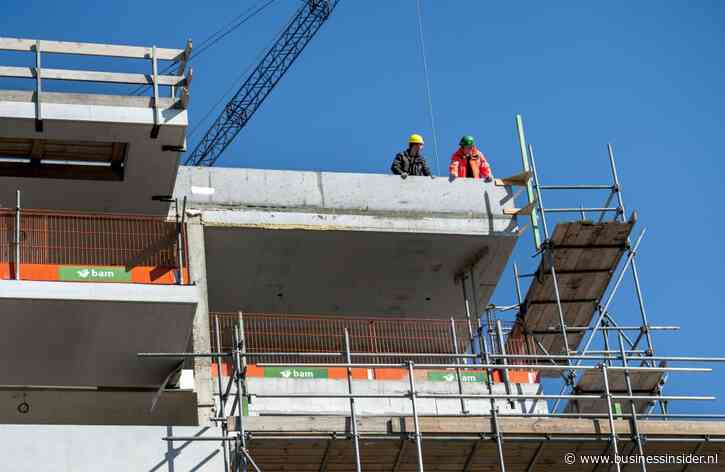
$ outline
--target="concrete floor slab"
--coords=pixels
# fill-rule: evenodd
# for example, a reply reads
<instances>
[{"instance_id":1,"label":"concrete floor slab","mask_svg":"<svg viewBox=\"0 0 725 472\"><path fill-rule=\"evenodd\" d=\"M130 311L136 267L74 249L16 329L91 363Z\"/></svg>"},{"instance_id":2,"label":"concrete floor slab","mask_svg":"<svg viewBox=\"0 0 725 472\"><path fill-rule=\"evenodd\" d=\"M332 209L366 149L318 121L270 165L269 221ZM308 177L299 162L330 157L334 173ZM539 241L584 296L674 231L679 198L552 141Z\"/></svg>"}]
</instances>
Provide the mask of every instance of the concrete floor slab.
<instances>
[{"instance_id":1,"label":"concrete floor slab","mask_svg":"<svg viewBox=\"0 0 725 472\"><path fill-rule=\"evenodd\" d=\"M13 361L0 363L0 381L3 385L24 386L35 385L50 386L131 386L158 387L179 361L172 359L139 359L137 352L180 352L187 348L198 295L196 286L175 286L60 282L0 281L0 308L4 329L0 331L0 357Z\"/></svg>"},{"instance_id":2,"label":"concrete floor slab","mask_svg":"<svg viewBox=\"0 0 725 472\"><path fill-rule=\"evenodd\" d=\"M465 268L474 267L477 277L480 307L486 304L512 251L518 235L517 219L503 211L514 207L514 198L510 188L474 180L416 177L405 179L390 175L181 167L175 189L176 197L188 197L188 213L200 216L204 225L210 308L215 311L236 311L277 313L420 316L448 316L463 312L462 288L454 279Z\"/></svg>"},{"instance_id":3,"label":"concrete floor slab","mask_svg":"<svg viewBox=\"0 0 725 472\"><path fill-rule=\"evenodd\" d=\"M168 100L163 103L162 123L157 140L149 137L154 122L153 109L149 106L148 97L112 97L71 94L45 94L43 132L35 132L35 106L32 99L32 92L16 92L0 91L0 138L26 138L50 140L128 143L123 179L119 181L16 177L0 177L0 207L15 207L15 190L22 190L22 206L26 208L78 211L159 214L165 214L170 206L150 199L154 195L167 195L172 192L181 153L161 150L163 145L184 146L187 121L187 110L172 107Z\"/></svg>"},{"instance_id":4,"label":"concrete floor slab","mask_svg":"<svg viewBox=\"0 0 725 472\"><path fill-rule=\"evenodd\" d=\"M194 426L198 424L196 411L197 397L195 392L188 390L166 390L159 398L152 412L150 408L157 394L156 390L138 391L119 390L49 389L11 389L1 388L0 393L0 424L93 425L175 425ZM27 404L27 411L19 406L23 403Z\"/></svg>"}]
</instances>

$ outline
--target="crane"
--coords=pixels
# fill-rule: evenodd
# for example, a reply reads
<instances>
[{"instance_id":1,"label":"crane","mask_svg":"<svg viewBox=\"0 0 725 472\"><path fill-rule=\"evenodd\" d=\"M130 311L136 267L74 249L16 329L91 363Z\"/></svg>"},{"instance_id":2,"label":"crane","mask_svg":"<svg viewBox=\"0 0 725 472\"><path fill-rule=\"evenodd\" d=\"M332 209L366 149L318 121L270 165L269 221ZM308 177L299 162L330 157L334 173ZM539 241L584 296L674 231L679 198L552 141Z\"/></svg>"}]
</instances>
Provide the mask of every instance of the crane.
<instances>
[{"instance_id":1,"label":"crane","mask_svg":"<svg viewBox=\"0 0 725 472\"><path fill-rule=\"evenodd\" d=\"M299 8L285 29L228 103L185 161L185 165L202 166L213 166L224 151L231 143L261 105L274 87L289 69L338 4L339 0L304 0L304 4Z\"/></svg>"}]
</instances>

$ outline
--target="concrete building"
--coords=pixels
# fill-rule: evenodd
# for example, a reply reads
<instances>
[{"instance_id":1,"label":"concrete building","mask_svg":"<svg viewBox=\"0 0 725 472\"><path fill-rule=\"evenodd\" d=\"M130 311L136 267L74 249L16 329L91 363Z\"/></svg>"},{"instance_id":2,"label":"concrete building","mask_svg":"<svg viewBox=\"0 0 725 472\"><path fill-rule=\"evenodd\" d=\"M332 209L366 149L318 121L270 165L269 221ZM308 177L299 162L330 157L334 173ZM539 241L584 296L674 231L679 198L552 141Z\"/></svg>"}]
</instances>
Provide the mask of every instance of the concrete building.
<instances>
[{"instance_id":1,"label":"concrete building","mask_svg":"<svg viewBox=\"0 0 725 472\"><path fill-rule=\"evenodd\" d=\"M685 421L670 415L664 403L683 399L663 394L665 375L678 369L659 364L647 332L658 328L645 320L634 342L608 312L609 294L618 289L616 277L632 267L641 238L629 240L637 218L626 219L615 169L610 199L618 198L618 206L580 210L598 216L612 210L615 219L579 218L559 222L549 235L537 177L529 167L522 127L519 131L525 170L520 175L491 182L345 173L185 167L177 163L185 145L190 74L186 66L189 50L0 39L0 48L36 55L37 68L0 67L0 76L30 80L33 90L0 92L0 278L0 307L5 323L0 335L0 353L6 361L0 369L0 455L7 470L140 470L144 471L257 470L537 470L562 466L562 454L721 454L725 423ZM518 304L506 307L493 304L492 296L521 234L543 230L539 265L532 274L516 274ZM41 68L42 54L102 55L149 62L150 74L85 72ZM47 92L44 84L51 79L151 86L152 98L100 95L94 88L83 93ZM598 331L626 341L617 353L611 344L589 345ZM542 376L564 377L565 393L543 391ZM175 61L175 75L158 74L160 61ZM532 279L525 294L518 283L525 277ZM578 463L571 470L591 470L591 465Z\"/></svg>"}]
</instances>

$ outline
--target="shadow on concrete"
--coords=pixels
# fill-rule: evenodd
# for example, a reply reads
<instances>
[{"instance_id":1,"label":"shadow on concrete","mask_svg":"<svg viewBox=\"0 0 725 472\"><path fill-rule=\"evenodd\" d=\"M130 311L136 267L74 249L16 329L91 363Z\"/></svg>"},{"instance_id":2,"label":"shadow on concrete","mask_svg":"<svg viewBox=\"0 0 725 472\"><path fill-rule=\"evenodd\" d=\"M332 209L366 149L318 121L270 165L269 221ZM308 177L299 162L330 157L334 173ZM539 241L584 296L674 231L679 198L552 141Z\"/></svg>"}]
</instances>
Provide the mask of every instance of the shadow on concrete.
<instances>
[{"instance_id":1,"label":"shadow on concrete","mask_svg":"<svg viewBox=\"0 0 725 472\"><path fill-rule=\"evenodd\" d=\"M189 446L194 441L185 441L180 447L176 448L173 447L173 441L167 441L167 450L165 454L164 459L152 467L148 472L154 472L159 471L166 463L168 466L168 472L176 472L174 461L180 455L182 450ZM214 457L219 451L215 450L193 468L189 471L196 471ZM209 427L204 427L197 432L193 437L200 437L211 428ZM166 437L173 437L173 426L166 426Z\"/></svg>"}]
</instances>

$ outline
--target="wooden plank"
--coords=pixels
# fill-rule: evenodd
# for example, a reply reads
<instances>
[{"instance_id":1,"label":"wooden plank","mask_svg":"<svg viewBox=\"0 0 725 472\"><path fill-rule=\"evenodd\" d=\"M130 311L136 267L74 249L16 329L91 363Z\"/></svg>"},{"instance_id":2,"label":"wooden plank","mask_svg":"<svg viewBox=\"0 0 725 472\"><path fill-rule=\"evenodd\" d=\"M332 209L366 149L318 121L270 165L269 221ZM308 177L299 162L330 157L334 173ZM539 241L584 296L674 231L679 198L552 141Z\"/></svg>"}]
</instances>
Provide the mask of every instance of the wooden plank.
<instances>
[{"instance_id":1,"label":"wooden plank","mask_svg":"<svg viewBox=\"0 0 725 472\"><path fill-rule=\"evenodd\" d=\"M79 55L104 56L111 57L147 59L151 57L151 47L146 47L75 42L53 41L42 40L41 45L43 53L59 53ZM29 52L33 51L37 40L5 37L0 37L0 50ZM157 48L158 59L165 60L179 60L184 53L184 49L179 49Z\"/></svg>"},{"instance_id":2,"label":"wooden plank","mask_svg":"<svg viewBox=\"0 0 725 472\"><path fill-rule=\"evenodd\" d=\"M506 186L508 185L523 186L527 185L528 182L531 177L531 172L526 171L509 177L495 179L494 182L496 186Z\"/></svg>"},{"instance_id":3,"label":"wooden plank","mask_svg":"<svg viewBox=\"0 0 725 472\"><path fill-rule=\"evenodd\" d=\"M633 391L638 392L654 392L665 374L665 372L649 371L640 371L634 370L630 372L630 378ZM577 387L581 392L596 393L604 392L604 385L602 372L599 370L586 370L578 382ZM608 374L610 390L617 393L627 391L625 376L625 372L618 370L610 370Z\"/></svg>"},{"instance_id":4,"label":"wooden plank","mask_svg":"<svg viewBox=\"0 0 725 472\"><path fill-rule=\"evenodd\" d=\"M504 208L502 212L506 215L512 215L517 216L526 215L530 215L533 211L536 205L536 201L534 201L521 208Z\"/></svg>"},{"instance_id":5,"label":"wooden plank","mask_svg":"<svg viewBox=\"0 0 725 472\"><path fill-rule=\"evenodd\" d=\"M638 395L655 395L666 372L630 371L633 394ZM577 392L585 394L604 393L605 389L601 371L587 371L581 376L577 385ZM603 413L608 411L606 400L602 399L588 399L586 400L572 400L565 406L565 411L572 412ZM623 371L609 371L610 391L614 394L627 394L625 377ZM644 412L651 401L647 400L635 400L635 407L637 412ZM616 400L622 407L623 411L629 412L631 400Z\"/></svg>"},{"instance_id":6,"label":"wooden plank","mask_svg":"<svg viewBox=\"0 0 725 472\"><path fill-rule=\"evenodd\" d=\"M607 419L537 418L533 419L525 418L507 418L503 414L499 420L501 431L508 434L573 434L594 435L609 434L609 424ZM666 436L675 434L680 435L698 435L725 436L725 421L700 421L680 420L664 421L640 420L638 424L641 434ZM492 432L490 419L486 417L475 418L449 417L421 417L419 421L421 430L425 434L447 434L451 433L466 434L488 434ZM615 420L615 430L619 433L630 434L630 422L626 420ZM405 431L409 432L414 430L413 419L406 416L404 423Z\"/></svg>"},{"instance_id":7,"label":"wooden plank","mask_svg":"<svg viewBox=\"0 0 725 472\"><path fill-rule=\"evenodd\" d=\"M62 69L42 68L42 75L44 80L58 80L103 83L151 85L153 82L152 77L145 74L73 70ZM0 77L21 78L36 78L35 68L31 67L20 67L0 66ZM158 75L159 85L166 86L178 86L184 83L185 76Z\"/></svg>"},{"instance_id":8,"label":"wooden plank","mask_svg":"<svg viewBox=\"0 0 725 472\"><path fill-rule=\"evenodd\" d=\"M322 441L288 440L284 441L255 439L249 443L250 454L262 470L269 472L295 471L300 472L317 471L326 443ZM432 472L458 472L462 470L462 460L466 455L469 445L467 441L424 440L423 449L425 469ZM562 470L562 457L570 451L578 455L601 455L606 452L607 441L588 442L572 440L565 442L547 442L545 448L539 452L538 470ZM366 472L390 472L398 448L388 446L386 441L377 441L363 446L362 467ZM530 442L507 442L504 449L504 460L509 471L525 471L529 465L531 457L536 454L540 443ZM332 454L328 462L328 472L348 472L354 469L351 440L339 440L335 447L340 453ZM495 444L489 441L482 444L476 457L476 464L471 470L477 472L499 472ZM645 452L649 455L678 454L691 453L696 446L692 442L647 443ZM698 453L704 455L722 454L725 447L721 444L704 442ZM592 472L592 464L575 464L566 466L566 470ZM400 470L406 472L415 472L417 467L415 460L409 460L401 463ZM681 465L676 465L674 469L657 465L657 472L681 471ZM631 444L631 439L619 440L622 445Z\"/></svg>"},{"instance_id":9,"label":"wooden plank","mask_svg":"<svg viewBox=\"0 0 725 472\"><path fill-rule=\"evenodd\" d=\"M552 304L547 306L542 306L534 310L534 315L539 319L535 324L536 329L551 326L560 327L558 308L556 304ZM551 239L554 244L575 241L580 232L576 231L575 226L569 223L564 223L556 226ZM527 304L538 298L554 299L555 295L552 284L548 287L544 287L537 277L532 283L527 294L526 299ZM562 347L553 348L557 338L553 336L548 336L542 339L542 343L549 353L556 354L561 353ZM550 268L546 266L543 259L537 271L538 272L550 272ZM555 259L554 261L556 269L565 268L568 266L562 267ZM563 305L562 309L565 319L568 307ZM553 375L554 373L547 371Z\"/></svg>"},{"instance_id":10,"label":"wooden plank","mask_svg":"<svg viewBox=\"0 0 725 472\"><path fill-rule=\"evenodd\" d=\"M282 417L262 416L245 418L245 424L249 431L266 432L305 432L309 433L322 432L326 434L334 432L343 435L347 435L347 421L346 417L326 416L286 416ZM358 432L362 434L369 432L387 432L391 418L385 417L365 417L358 420ZM230 418L230 431L235 428L236 418Z\"/></svg>"},{"instance_id":11,"label":"wooden plank","mask_svg":"<svg viewBox=\"0 0 725 472\"><path fill-rule=\"evenodd\" d=\"M253 435L252 444L261 441L266 434L281 435L289 435L289 439L278 439L279 445L298 443L294 435L344 433L346 417L318 416L286 416L282 417L264 416L245 418L245 426ZM610 433L607 419L568 418L509 418L503 415L499 418L500 430L506 434L520 434L605 435ZM653 436L698 436L725 437L725 421L697 421L673 419L669 421L641 420L637 423L641 433ZM455 434L492 434L490 417L440 417L419 417L421 431L427 436ZM413 417L360 417L358 421L360 432L366 434L406 434L414 431ZM630 422L626 420L615 420L615 428L618 433L630 434ZM321 449L327 445L327 439L314 439L306 442L318 444ZM397 453L400 443L396 441L389 441L390 448ZM465 441L466 449L470 449L471 442ZM319 450L317 467L322 454ZM340 434L339 438L345 438L346 434Z\"/></svg>"},{"instance_id":12,"label":"wooden plank","mask_svg":"<svg viewBox=\"0 0 725 472\"><path fill-rule=\"evenodd\" d=\"M551 237L553 248L553 258L555 270L566 272L557 276L561 300L599 300L605 293L615 269L624 253L623 245L632 229L632 224L616 222L593 223L582 221L561 223L556 226ZM528 309L526 315L529 328L535 330L546 330L550 327L560 327L557 304L539 305L535 303L555 299L554 283L548 267L543 259L536 272L540 275L533 279L525 298ZM589 326L593 317L596 303L584 304L563 303L562 308L565 321L568 326ZM561 336L542 336L542 344L552 354L563 353L563 340ZM567 334L570 349L578 345L584 337L583 332ZM544 374L557 375L552 371L548 371Z\"/></svg>"}]
</instances>

